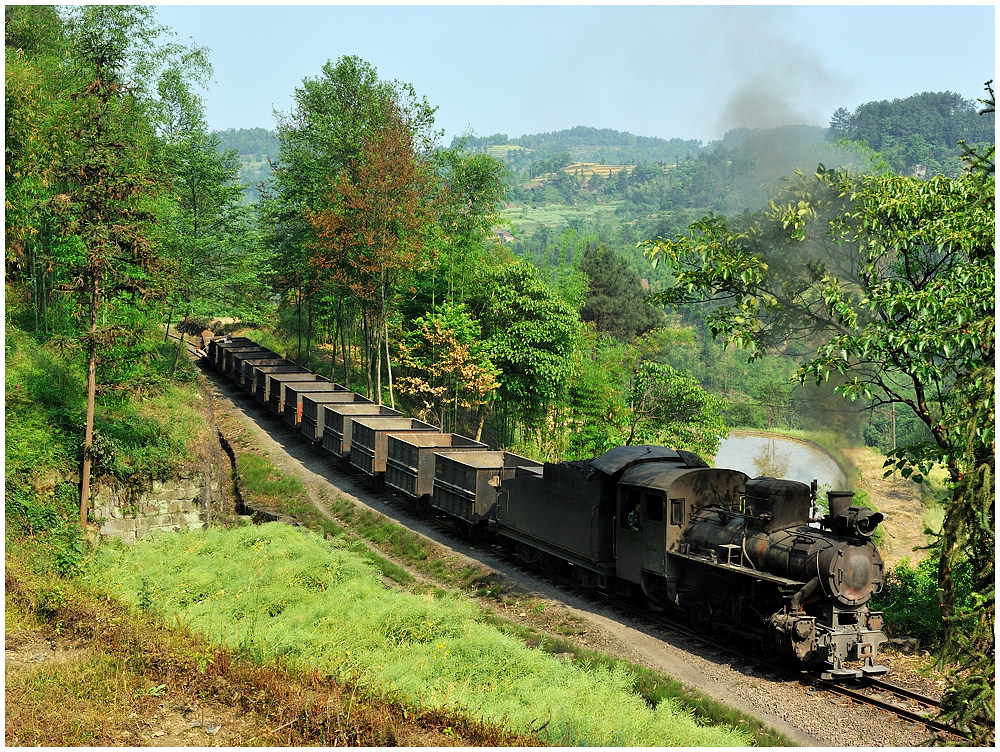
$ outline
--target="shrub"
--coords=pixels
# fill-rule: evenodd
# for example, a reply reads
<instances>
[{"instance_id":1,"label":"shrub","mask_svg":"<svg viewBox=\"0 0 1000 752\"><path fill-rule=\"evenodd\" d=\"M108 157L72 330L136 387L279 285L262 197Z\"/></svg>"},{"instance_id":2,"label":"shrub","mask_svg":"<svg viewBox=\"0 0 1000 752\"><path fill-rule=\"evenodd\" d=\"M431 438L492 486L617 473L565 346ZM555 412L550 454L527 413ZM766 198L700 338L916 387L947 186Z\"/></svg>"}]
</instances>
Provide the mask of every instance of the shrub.
<instances>
[{"instance_id":1,"label":"shrub","mask_svg":"<svg viewBox=\"0 0 1000 752\"><path fill-rule=\"evenodd\" d=\"M873 598L873 608L883 610L887 633L891 636L917 637L925 648L932 649L940 644L943 626L938 604L937 557L930 557L920 561L914 569L908 559L904 559L895 567L886 572L884 588ZM954 572L959 607L969 604L972 596L972 567L964 561Z\"/></svg>"}]
</instances>

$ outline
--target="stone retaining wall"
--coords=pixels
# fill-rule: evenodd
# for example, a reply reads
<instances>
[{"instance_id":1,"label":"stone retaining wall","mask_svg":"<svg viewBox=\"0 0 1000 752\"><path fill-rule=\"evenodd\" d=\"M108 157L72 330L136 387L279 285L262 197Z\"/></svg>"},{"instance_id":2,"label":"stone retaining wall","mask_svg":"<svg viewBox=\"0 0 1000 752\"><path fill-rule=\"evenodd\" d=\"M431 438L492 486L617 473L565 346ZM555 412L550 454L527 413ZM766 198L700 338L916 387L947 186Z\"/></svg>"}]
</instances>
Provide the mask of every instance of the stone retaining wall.
<instances>
[{"instance_id":1,"label":"stone retaining wall","mask_svg":"<svg viewBox=\"0 0 1000 752\"><path fill-rule=\"evenodd\" d=\"M92 495L93 517L99 523L101 539L116 538L126 543L132 543L154 532L188 530L207 528L211 522L212 500L220 495L217 481L207 483L200 473L163 482L153 481L147 491L137 494L120 487L100 485Z\"/></svg>"}]
</instances>

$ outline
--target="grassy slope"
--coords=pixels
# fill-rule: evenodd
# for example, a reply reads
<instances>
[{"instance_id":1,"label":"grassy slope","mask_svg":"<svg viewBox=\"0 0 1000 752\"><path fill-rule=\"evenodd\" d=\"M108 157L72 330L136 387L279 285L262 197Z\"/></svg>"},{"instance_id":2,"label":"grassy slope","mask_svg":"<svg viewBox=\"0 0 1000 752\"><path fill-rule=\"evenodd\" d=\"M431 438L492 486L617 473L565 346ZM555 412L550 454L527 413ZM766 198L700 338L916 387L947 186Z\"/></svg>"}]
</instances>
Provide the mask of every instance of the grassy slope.
<instances>
[{"instance_id":1,"label":"grassy slope","mask_svg":"<svg viewBox=\"0 0 1000 752\"><path fill-rule=\"evenodd\" d=\"M516 733L536 732L548 744L619 746L731 746L747 742L742 735L716 727L702 727L670 700L652 709L632 689L635 677L621 664L610 670L584 671L549 654L526 648L521 642L484 622L478 607L454 593L420 595L386 589L377 575L339 545L286 525L274 523L265 526L153 537L129 550L104 547L92 563L89 576L134 607L146 602L165 619L178 618L193 629L266 662L281 657L291 665L314 669L382 695L397 696L426 707L469 712L489 723L503 723Z\"/></svg>"},{"instance_id":2,"label":"grassy slope","mask_svg":"<svg viewBox=\"0 0 1000 752\"><path fill-rule=\"evenodd\" d=\"M172 625L114 600L99 597L88 583L35 572L32 551L8 544L5 566L5 613L6 673L5 742L9 745L78 746L209 746L213 745L430 746L520 746L538 743L456 713L420 708L393 697L375 696L350 685L309 672L294 671L279 661L258 662L207 640L176 621Z\"/></svg>"}]
</instances>

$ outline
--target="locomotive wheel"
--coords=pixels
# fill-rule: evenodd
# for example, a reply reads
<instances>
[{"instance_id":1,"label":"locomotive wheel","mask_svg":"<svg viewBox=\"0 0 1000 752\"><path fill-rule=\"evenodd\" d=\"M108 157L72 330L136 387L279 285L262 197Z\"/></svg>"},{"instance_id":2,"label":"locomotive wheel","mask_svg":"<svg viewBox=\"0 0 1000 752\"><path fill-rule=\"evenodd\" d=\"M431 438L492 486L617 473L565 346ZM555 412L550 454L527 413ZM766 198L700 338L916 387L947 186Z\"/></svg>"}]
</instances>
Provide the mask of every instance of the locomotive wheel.
<instances>
[{"instance_id":1,"label":"locomotive wheel","mask_svg":"<svg viewBox=\"0 0 1000 752\"><path fill-rule=\"evenodd\" d=\"M712 636L714 632L714 626L713 611L711 605L707 600L700 599L693 602L688 609L689 620L692 628L700 634L707 636Z\"/></svg>"}]
</instances>

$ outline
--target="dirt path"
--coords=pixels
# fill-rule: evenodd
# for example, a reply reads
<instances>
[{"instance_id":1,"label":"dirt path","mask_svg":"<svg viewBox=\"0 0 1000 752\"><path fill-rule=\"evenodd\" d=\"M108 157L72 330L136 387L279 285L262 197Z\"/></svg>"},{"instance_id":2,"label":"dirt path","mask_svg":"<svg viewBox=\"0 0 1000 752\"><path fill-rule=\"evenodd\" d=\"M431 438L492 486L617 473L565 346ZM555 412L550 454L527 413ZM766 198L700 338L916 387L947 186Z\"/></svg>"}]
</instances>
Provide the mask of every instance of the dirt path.
<instances>
[{"instance_id":1,"label":"dirt path","mask_svg":"<svg viewBox=\"0 0 1000 752\"><path fill-rule=\"evenodd\" d=\"M927 557L929 553L923 548L928 542L925 533L925 511L919 485L898 475L885 478L883 466L885 457L871 448L863 447L847 449L843 451L858 469L857 489L868 493L873 506L887 517L882 525L885 534L881 552L888 567L894 567L905 557L913 564Z\"/></svg>"}]
</instances>

